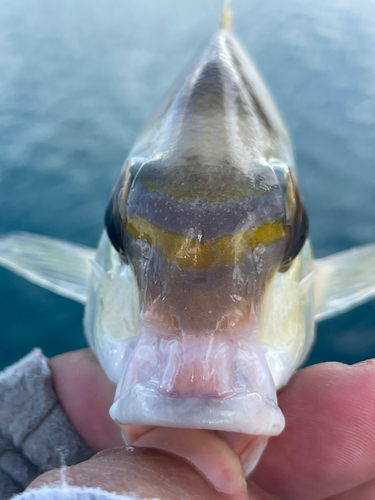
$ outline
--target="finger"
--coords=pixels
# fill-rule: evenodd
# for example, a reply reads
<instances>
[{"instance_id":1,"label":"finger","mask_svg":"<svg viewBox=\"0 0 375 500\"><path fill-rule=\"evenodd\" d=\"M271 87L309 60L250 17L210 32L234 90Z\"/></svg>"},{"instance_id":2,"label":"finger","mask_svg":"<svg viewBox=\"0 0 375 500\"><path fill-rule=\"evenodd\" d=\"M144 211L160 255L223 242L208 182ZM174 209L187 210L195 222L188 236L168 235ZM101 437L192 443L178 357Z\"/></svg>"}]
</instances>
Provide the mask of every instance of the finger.
<instances>
[{"instance_id":1,"label":"finger","mask_svg":"<svg viewBox=\"0 0 375 500\"><path fill-rule=\"evenodd\" d=\"M128 492L136 495L140 498L157 498L161 500L229 500L238 500L238 497L217 492L198 472L185 461L157 450L127 447L124 449L108 450L98 454L91 459L76 466L67 468L64 472L64 481L70 485L100 488L107 491L123 494ZM28 488L38 488L47 484L62 484L60 470L55 470L41 476L31 484ZM265 497L252 497L252 500L261 500Z\"/></svg>"},{"instance_id":2,"label":"finger","mask_svg":"<svg viewBox=\"0 0 375 500\"><path fill-rule=\"evenodd\" d=\"M224 440L232 449L239 458L242 465L243 472L247 475L251 473L257 464L267 444L268 436L257 436L240 433L223 431L214 431L214 434ZM120 425L124 441L128 444L132 444L143 435L155 428L154 426L136 425Z\"/></svg>"},{"instance_id":3,"label":"finger","mask_svg":"<svg viewBox=\"0 0 375 500\"><path fill-rule=\"evenodd\" d=\"M290 383L279 395L279 404L286 418L286 429L280 436L271 439L263 457L253 476L256 483L269 492L289 500L304 498L305 500L323 498L351 489L375 477L375 361L369 361L353 366L349 366L336 363L327 363L308 367L297 373Z\"/></svg>"},{"instance_id":4,"label":"finger","mask_svg":"<svg viewBox=\"0 0 375 500\"><path fill-rule=\"evenodd\" d=\"M188 460L220 491L233 491L238 487L232 485L236 483L240 489L244 487L244 474L250 462L249 457L254 457L253 451L259 436L250 436L240 433L234 433L218 431L216 432L169 429L140 425L121 425L123 438L127 444L149 446L176 454ZM230 467L232 476L229 481L227 473L222 471ZM220 439L230 445L231 451L224 443L220 443ZM149 433L155 429L160 429L155 433ZM235 458L235 454L239 457L240 461ZM148 433L147 439L142 437ZM265 445L267 439L263 439ZM211 443L215 444L211 449ZM157 440L153 439L156 434ZM205 452L201 453L204 447Z\"/></svg>"},{"instance_id":5,"label":"finger","mask_svg":"<svg viewBox=\"0 0 375 500\"><path fill-rule=\"evenodd\" d=\"M330 497L324 500L374 500L375 496L375 479L373 479L348 491Z\"/></svg>"},{"instance_id":6,"label":"finger","mask_svg":"<svg viewBox=\"0 0 375 500\"><path fill-rule=\"evenodd\" d=\"M240 460L231 447L215 434L211 432L203 430L177 429L159 427L151 430L134 441L133 445L139 447L144 447L156 449L168 452L183 458L193 465L218 491L232 495L237 499L247 499L246 487L246 483Z\"/></svg>"},{"instance_id":7,"label":"finger","mask_svg":"<svg viewBox=\"0 0 375 500\"><path fill-rule=\"evenodd\" d=\"M93 450L97 451L122 445L123 441L118 427L109 416L109 409L114 399L115 385L109 381L95 356L89 348L77 351L68 353L53 358L48 362L52 373L52 384L58 400L79 433Z\"/></svg>"},{"instance_id":8,"label":"finger","mask_svg":"<svg viewBox=\"0 0 375 500\"><path fill-rule=\"evenodd\" d=\"M123 438L126 444L132 444L135 440L139 438L146 433L155 428L155 426L137 425L120 425L120 426L122 433Z\"/></svg>"}]
</instances>

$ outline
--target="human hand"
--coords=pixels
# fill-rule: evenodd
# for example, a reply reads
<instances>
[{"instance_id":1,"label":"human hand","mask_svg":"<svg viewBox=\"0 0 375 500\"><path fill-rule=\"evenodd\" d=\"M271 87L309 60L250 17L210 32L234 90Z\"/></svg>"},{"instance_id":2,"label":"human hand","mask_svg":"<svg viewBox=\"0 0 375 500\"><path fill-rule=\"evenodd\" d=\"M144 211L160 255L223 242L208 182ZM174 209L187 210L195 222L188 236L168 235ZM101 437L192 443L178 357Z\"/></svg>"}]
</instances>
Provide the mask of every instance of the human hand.
<instances>
[{"instance_id":1,"label":"human hand","mask_svg":"<svg viewBox=\"0 0 375 500\"><path fill-rule=\"evenodd\" d=\"M375 391L374 386L375 364L372 360L351 366L334 363L325 363L300 370L279 394L279 405L286 418L286 429L281 435L271 439L258 467L247 483L250 500L297 499L311 500L328 499L332 500L373 499L375 492ZM113 400L114 386L106 378L100 366L90 351L85 350L56 357L50 362L55 390L59 400L78 431L96 452L124 444L119 429L108 416L108 409ZM151 429L136 426L127 430L137 445L168 449L167 440L175 448L169 450L188 459L206 478L223 491L230 492L233 499L244 497L241 487L243 483L240 461L246 454L246 448L251 446L252 437L236 434L159 428ZM186 461L155 451L136 451L136 455L120 450L114 450L75 467L84 467L85 474L78 474L86 482L99 480L93 460L99 461L101 471L115 486L117 474L123 491L137 491L122 467L127 463L133 464L131 477L135 477L134 468L155 470L165 490L166 478L183 476L187 469ZM193 489L203 484L196 471L189 467L189 475ZM172 485L176 492L176 496L159 496L163 498L180 498L177 487L186 484L180 479ZM154 495L160 486L154 478L146 481ZM201 498L229 498L211 489L210 497L207 492ZM145 479L139 476L139 488L144 487ZM106 490L117 491L107 483ZM105 472L106 467L113 471L111 475ZM77 477L72 467L74 483ZM36 484L44 479L41 475Z\"/></svg>"}]
</instances>

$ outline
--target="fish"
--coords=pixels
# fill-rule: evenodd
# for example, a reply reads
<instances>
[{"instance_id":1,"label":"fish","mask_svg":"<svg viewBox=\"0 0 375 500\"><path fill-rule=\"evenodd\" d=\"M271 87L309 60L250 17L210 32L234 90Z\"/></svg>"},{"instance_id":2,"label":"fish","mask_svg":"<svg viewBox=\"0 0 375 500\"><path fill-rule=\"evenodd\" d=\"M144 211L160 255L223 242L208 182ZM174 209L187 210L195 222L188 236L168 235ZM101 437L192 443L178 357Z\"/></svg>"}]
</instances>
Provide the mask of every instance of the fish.
<instances>
[{"instance_id":1,"label":"fish","mask_svg":"<svg viewBox=\"0 0 375 500\"><path fill-rule=\"evenodd\" d=\"M122 168L105 211L105 226L96 249L34 234L16 232L0 236L0 265L40 286L85 305L84 322L85 335L107 376L117 387L110 415L117 423L236 432L256 436L253 467L265 448L268 438L280 434L286 424L277 401L277 391L287 383L306 358L314 341L316 323L351 309L375 296L375 244L361 246L320 259L314 259L309 236L308 218L299 188L291 140L269 92L254 65L234 35L231 8L226 2L220 26L203 49L179 77L137 138Z\"/></svg>"}]
</instances>

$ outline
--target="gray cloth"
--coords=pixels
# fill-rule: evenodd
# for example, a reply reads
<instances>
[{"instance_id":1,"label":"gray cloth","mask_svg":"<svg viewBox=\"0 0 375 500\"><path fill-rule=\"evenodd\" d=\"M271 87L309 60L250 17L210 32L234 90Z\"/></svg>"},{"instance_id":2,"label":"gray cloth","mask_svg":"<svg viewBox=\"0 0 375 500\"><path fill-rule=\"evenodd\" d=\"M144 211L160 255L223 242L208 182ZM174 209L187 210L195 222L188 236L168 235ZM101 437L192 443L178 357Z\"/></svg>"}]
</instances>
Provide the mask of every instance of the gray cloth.
<instances>
[{"instance_id":1,"label":"gray cloth","mask_svg":"<svg viewBox=\"0 0 375 500\"><path fill-rule=\"evenodd\" d=\"M47 360L40 349L35 349L29 355L0 373L0 500L6 500L16 493L23 491L32 480L40 474L63 465L73 465L89 458L93 455L92 451L79 435L62 409L58 404L51 385L51 374L47 364Z\"/></svg>"}]
</instances>

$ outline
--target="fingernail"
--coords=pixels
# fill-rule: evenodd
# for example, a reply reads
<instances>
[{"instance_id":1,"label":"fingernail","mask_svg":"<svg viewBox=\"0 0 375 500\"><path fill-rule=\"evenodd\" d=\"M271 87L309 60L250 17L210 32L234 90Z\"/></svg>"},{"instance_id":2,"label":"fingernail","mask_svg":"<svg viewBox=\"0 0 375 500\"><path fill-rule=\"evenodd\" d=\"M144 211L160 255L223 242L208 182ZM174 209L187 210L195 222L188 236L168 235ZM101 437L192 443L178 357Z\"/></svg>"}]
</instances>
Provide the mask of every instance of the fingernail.
<instances>
[{"instance_id":1,"label":"fingernail","mask_svg":"<svg viewBox=\"0 0 375 500\"><path fill-rule=\"evenodd\" d=\"M233 449L239 457L245 450L253 440L258 438L258 436L235 432L223 431L217 431L217 435L224 439Z\"/></svg>"},{"instance_id":2,"label":"fingernail","mask_svg":"<svg viewBox=\"0 0 375 500\"><path fill-rule=\"evenodd\" d=\"M133 442L149 431L155 428L155 427L150 426L138 425L120 425L121 431L122 436L124 441L127 445L133 444Z\"/></svg>"},{"instance_id":3,"label":"fingernail","mask_svg":"<svg viewBox=\"0 0 375 500\"><path fill-rule=\"evenodd\" d=\"M269 436L258 436L254 439L253 439L246 449L241 453L240 458L246 477L253 472L259 461L268 442Z\"/></svg>"}]
</instances>

